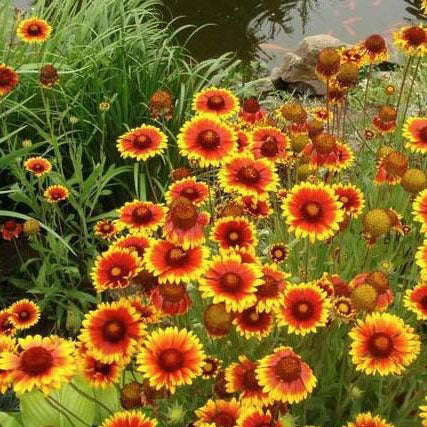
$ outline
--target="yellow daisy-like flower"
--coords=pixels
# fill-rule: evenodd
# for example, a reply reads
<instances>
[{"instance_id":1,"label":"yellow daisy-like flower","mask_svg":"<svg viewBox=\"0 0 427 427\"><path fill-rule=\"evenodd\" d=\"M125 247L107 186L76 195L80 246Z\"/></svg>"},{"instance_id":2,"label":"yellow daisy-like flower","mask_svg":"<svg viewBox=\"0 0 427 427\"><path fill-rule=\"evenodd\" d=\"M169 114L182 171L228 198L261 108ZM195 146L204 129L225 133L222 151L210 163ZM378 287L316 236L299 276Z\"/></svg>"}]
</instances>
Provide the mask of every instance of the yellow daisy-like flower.
<instances>
[{"instance_id":1,"label":"yellow daisy-like flower","mask_svg":"<svg viewBox=\"0 0 427 427\"><path fill-rule=\"evenodd\" d=\"M208 298L212 297L214 303L219 303L224 302L228 311L235 311L240 312L252 306L256 303L256 297L255 292L257 287L262 284L262 271L258 265L247 263L242 263L241 257L237 254L229 253L229 254L220 255L213 258L203 278L201 278L199 288L203 298Z\"/></svg>"},{"instance_id":2,"label":"yellow daisy-like flower","mask_svg":"<svg viewBox=\"0 0 427 427\"><path fill-rule=\"evenodd\" d=\"M233 427L235 426L240 415L241 406L234 397L232 400L228 401L220 399L214 401L210 399L204 406L196 410L195 413L198 419L193 423L197 427L214 427L227 426Z\"/></svg>"},{"instance_id":3,"label":"yellow daisy-like flower","mask_svg":"<svg viewBox=\"0 0 427 427\"><path fill-rule=\"evenodd\" d=\"M413 329L405 324L402 319L394 315L387 313L375 312L366 316L363 320L359 320L354 328L350 331L349 335L352 340L350 353L353 362L356 366L356 370L360 370L369 375L373 375L377 373L380 375L401 374L409 364L411 364L417 357L420 351L420 338L415 334Z\"/></svg>"},{"instance_id":4,"label":"yellow daisy-like flower","mask_svg":"<svg viewBox=\"0 0 427 427\"><path fill-rule=\"evenodd\" d=\"M145 161L150 158L162 153L167 146L167 138L166 134L156 127L149 125L144 125L133 129L119 137L117 141L117 147L123 158L133 158L139 161Z\"/></svg>"},{"instance_id":5,"label":"yellow daisy-like flower","mask_svg":"<svg viewBox=\"0 0 427 427\"><path fill-rule=\"evenodd\" d=\"M311 332L316 332L317 328L325 326L328 319L329 312L331 308L331 303L325 291L315 284L308 283L306 284L299 284L289 285L285 288L282 301L282 305L277 309L277 315L279 324L287 326L289 333L292 333L304 335Z\"/></svg>"},{"instance_id":6,"label":"yellow daisy-like flower","mask_svg":"<svg viewBox=\"0 0 427 427\"><path fill-rule=\"evenodd\" d=\"M423 245L419 247L415 255L416 263L421 269L421 277L423 281L427 281L427 240L424 240Z\"/></svg>"},{"instance_id":7,"label":"yellow daisy-like flower","mask_svg":"<svg viewBox=\"0 0 427 427\"><path fill-rule=\"evenodd\" d=\"M355 422L350 422L344 427L393 427L393 425L389 423L384 419L379 416L374 416L369 412L365 412L367 413L360 413L356 418Z\"/></svg>"},{"instance_id":8,"label":"yellow daisy-like flower","mask_svg":"<svg viewBox=\"0 0 427 427\"><path fill-rule=\"evenodd\" d=\"M22 40L27 43L42 43L46 41L50 36L52 31L52 27L44 20L36 17L31 17L33 18L26 19L19 22L17 30L17 36Z\"/></svg>"},{"instance_id":9,"label":"yellow daisy-like flower","mask_svg":"<svg viewBox=\"0 0 427 427\"><path fill-rule=\"evenodd\" d=\"M99 427L157 427L157 420L150 418L138 411L132 410L134 411L121 411L117 412L107 419L103 421L102 425Z\"/></svg>"},{"instance_id":10,"label":"yellow daisy-like flower","mask_svg":"<svg viewBox=\"0 0 427 427\"><path fill-rule=\"evenodd\" d=\"M39 319L40 315L40 310L38 306L33 302L27 299L22 299L13 304L8 310L11 315L10 319L13 325L18 329L25 329L29 328L37 323Z\"/></svg>"},{"instance_id":11,"label":"yellow daisy-like flower","mask_svg":"<svg viewBox=\"0 0 427 427\"><path fill-rule=\"evenodd\" d=\"M164 387L173 394L178 386L186 384L191 384L193 379L202 373L202 369L205 357L200 341L193 333L183 329L169 327L165 329L159 329L151 333L147 338L137 357L138 370L149 380L151 386L159 390Z\"/></svg>"},{"instance_id":12,"label":"yellow daisy-like flower","mask_svg":"<svg viewBox=\"0 0 427 427\"><path fill-rule=\"evenodd\" d=\"M420 411L421 411L419 415L422 420L422 425L423 427L427 427L427 405L425 406L420 406ZM427 402L427 395L425 399Z\"/></svg>"},{"instance_id":13,"label":"yellow daisy-like flower","mask_svg":"<svg viewBox=\"0 0 427 427\"><path fill-rule=\"evenodd\" d=\"M418 26L403 27L393 33L394 42L397 48L403 51L406 55L413 56L424 57L427 52L427 30L421 24Z\"/></svg>"},{"instance_id":14,"label":"yellow daisy-like flower","mask_svg":"<svg viewBox=\"0 0 427 427\"><path fill-rule=\"evenodd\" d=\"M421 233L427 233L427 189L420 192L415 199L413 203L413 210L414 220L421 223Z\"/></svg>"},{"instance_id":15,"label":"yellow daisy-like flower","mask_svg":"<svg viewBox=\"0 0 427 427\"><path fill-rule=\"evenodd\" d=\"M0 354L7 353L12 353L12 354L16 353L16 348L17 346L16 339L9 336L4 335L0 335ZM12 370L0 370L0 394L4 394L12 384L13 379L12 374Z\"/></svg>"},{"instance_id":16,"label":"yellow daisy-like flower","mask_svg":"<svg viewBox=\"0 0 427 427\"><path fill-rule=\"evenodd\" d=\"M416 314L418 320L423 321L427 320L427 283L422 283L417 285L412 289L408 289L405 293L404 299L403 299L405 307L411 311Z\"/></svg>"},{"instance_id":17,"label":"yellow daisy-like flower","mask_svg":"<svg viewBox=\"0 0 427 427\"><path fill-rule=\"evenodd\" d=\"M200 114L209 114L226 119L238 113L240 107L237 97L230 91L223 88L209 87L195 94L193 100L192 106L193 110Z\"/></svg>"},{"instance_id":18,"label":"yellow daisy-like flower","mask_svg":"<svg viewBox=\"0 0 427 427\"><path fill-rule=\"evenodd\" d=\"M15 393L22 394L35 388L40 390L45 394L49 394L52 390L60 388L64 382L69 382L75 372L74 352L75 348L73 343L57 336L43 337L36 335L18 339L20 352L16 353L8 351L0 353L0 373L2 370L11 371L12 382Z\"/></svg>"},{"instance_id":19,"label":"yellow daisy-like flower","mask_svg":"<svg viewBox=\"0 0 427 427\"><path fill-rule=\"evenodd\" d=\"M427 154L427 117L409 117L406 121L403 127L402 132L403 137L407 140L405 147L411 151L416 153Z\"/></svg>"},{"instance_id":20,"label":"yellow daisy-like flower","mask_svg":"<svg viewBox=\"0 0 427 427\"><path fill-rule=\"evenodd\" d=\"M294 231L297 238L308 237L312 243L316 240L324 240L332 237L339 228L339 224L344 218L344 214L342 208L342 203L338 201L338 197L333 188L328 185L318 185L307 183L303 183L293 187L287 196L283 204L283 212L290 231Z\"/></svg>"},{"instance_id":21,"label":"yellow daisy-like flower","mask_svg":"<svg viewBox=\"0 0 427 427\"><path fill-rule=\"evenodd\" d=\"M48 203L54 204L67 199L69 195L69 191L66 187L59 185L52 185L47 188L44 193L44 197L45 197Z\"/></svg>"}]
</instances>

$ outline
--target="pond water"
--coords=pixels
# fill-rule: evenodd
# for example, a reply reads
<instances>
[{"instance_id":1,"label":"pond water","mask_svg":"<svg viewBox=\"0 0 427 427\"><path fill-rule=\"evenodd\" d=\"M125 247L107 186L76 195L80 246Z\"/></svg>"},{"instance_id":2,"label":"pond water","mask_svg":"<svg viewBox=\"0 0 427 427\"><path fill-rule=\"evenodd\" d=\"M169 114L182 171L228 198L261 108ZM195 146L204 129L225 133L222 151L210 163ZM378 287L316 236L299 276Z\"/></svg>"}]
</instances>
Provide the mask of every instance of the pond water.
<instances>
[{"instance_id":1,"label":"pond water","mask_svg":"<svg viewBox=\"0 0 427 427\"><path fill-rule=\"evenodd\" d=\"M184 16L178 21L182 24L193 24L199 26L210 23L216 24L199 31L187 45L198 60L217 56L228 51L236 52L238 57L245 61L263 59L272 66L280 62L281 53L286 50L295 48L305 36L326 33L330 34L345 42L352 43L373 33L378 33L390 37L392 29L404 23L416 20L421 0L164 0L173 17Z\"/></svg>"},{"instance_id":2,"label":"pond water","mask_svg":"<svg viewBox=\"0 0 427 427\"><path fill-rule=\"evenodd\" d=\"M167 19L178 18L177 25L191 24L198 27L209 25L196 33L189 41L187 46L195 58L204 59L215 57L227 52L235 52L238 58L246 62L262 59L271 67L280 63L281 52L295 48L305 36L326 33L330 34L347 43L352 43L373 33L379 33L389 38L392 30L402 24L417 20L421 0L163 0L166 10L165 15ZM12 0L19 7L30 4L32 0ZM182 40L186 40L192 29L181 33Z\"/></svg>"}]
</instances>

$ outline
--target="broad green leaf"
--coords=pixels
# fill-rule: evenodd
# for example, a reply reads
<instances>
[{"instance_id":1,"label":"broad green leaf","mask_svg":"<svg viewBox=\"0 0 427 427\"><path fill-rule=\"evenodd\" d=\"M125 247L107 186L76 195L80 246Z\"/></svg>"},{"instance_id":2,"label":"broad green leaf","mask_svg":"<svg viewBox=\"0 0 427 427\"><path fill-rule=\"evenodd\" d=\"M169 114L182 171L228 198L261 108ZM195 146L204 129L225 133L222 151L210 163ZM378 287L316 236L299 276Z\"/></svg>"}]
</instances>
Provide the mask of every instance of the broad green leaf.
<instances>
[{"instance_id":1,"label":"broad green leaf","mask_svg":"<svg viewBox=\"0 0 427 427\"><path fill-rule=\"evenodd\" d=\"M10 413L0 412L0 426L3 427L22 427L23 425L20 421L21 417L20 413Z\"/></svg>"},{"instance_id":2,"label":"broad green leaf","mask_svg":"<svg viewBox=\"0 0 427 427\"><path fill-rule=\"evenodd\" d=\"M73 388L70 384L66 384L58 391L53 392L47 397L38 391L34 391L23 394L20 398L20 405L24 427L39 427L43 426L66 427L82 427L93 424L95 415L95 403L91 400L85 397ZM84 393L93 397L92 390L84 381L77 377L75 377L72 383ZM53 399L49 400L50 396Z\"/></svg>"},{"instance_id":3,"label":"broad green leaf","mask_svg":"<svg viewBox=\"0 0 427 427\"><path fill-rule=\"evenodd\" d=\"M113 412L117 411L120 407L119 398L119 394L117 389L114 385L104 389L94 389L94 395L97 400L101 402ZM104 419L111 415L103 408L99 405L96 405L96 416L94 421L95 425L100 425Z\"/></svg>"}]
</instances>

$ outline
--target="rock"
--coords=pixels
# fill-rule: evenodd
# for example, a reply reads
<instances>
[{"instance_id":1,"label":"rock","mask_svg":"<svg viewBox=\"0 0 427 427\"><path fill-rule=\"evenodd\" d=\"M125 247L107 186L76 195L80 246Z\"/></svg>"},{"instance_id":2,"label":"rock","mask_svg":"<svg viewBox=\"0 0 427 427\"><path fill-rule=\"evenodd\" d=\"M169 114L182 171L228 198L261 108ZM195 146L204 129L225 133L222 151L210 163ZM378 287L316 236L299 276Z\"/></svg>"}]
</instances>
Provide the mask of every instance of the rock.
<instances>
[{"instance_id":1,"label":"rock","mask_svg":"<svg viewBox=\"0 0 427 427\"><path fill-rule=\"evenodd\" d=\"M314 95L326 95L326 85L318 79L315 73L315 68L318 56L320 51L326 48L338 48L346 45L338 39L329 35L322 34L320 35L306 37L294 52L285 52L283 59L283 65L274 69L273 70L270 77L277 88L283 87L299 92L309 91Z\"/></svg>"}]
</instances>

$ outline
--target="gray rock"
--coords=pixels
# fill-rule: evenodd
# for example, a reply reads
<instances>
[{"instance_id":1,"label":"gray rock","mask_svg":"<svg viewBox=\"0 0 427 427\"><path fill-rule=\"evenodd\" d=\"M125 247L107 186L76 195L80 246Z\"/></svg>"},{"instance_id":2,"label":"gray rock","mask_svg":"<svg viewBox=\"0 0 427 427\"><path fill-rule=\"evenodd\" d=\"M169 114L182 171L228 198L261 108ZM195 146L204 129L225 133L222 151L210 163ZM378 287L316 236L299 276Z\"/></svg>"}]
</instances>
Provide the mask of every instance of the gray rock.
<instances>
[{"instance_id":1,"label":"gray rock","mask_svg":"<svg viewBox=\"0 0 427 427\"><path fill-rule=\"evenodd\" d=\"M286 52L283 57L283 65L274 69L273 70L270 77L276 86L288 87L299 92L307 90L315 95L326 95L326 85L318 79L315 73L315 68L318 56L320 51L326 48L338 48L346 45L336 38L326 34L320 35L306 37L294 52Z\"/></svg>"}]
</instances>

